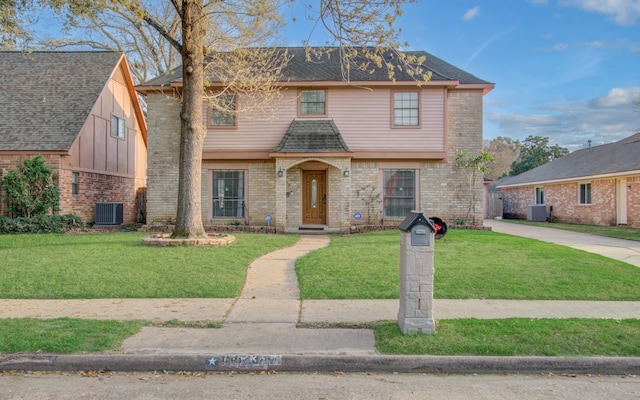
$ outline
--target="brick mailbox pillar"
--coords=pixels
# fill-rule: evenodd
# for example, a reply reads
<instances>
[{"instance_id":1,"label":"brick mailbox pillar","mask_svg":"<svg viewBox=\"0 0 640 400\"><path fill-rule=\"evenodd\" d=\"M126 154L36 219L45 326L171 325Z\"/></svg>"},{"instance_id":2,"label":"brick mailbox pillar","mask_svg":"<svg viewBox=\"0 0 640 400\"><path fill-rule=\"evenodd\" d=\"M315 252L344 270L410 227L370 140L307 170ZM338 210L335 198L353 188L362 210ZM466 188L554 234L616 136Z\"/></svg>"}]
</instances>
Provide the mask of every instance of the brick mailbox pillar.
<instances>
[{"instance_id":1,"label":"brick mailbox pillar","mask_svg":"<svg viewBox=\"0 0 640 400\"><path fill-rule=\"evenodd\" d=\"M403 333L435 333L435 327L433 312L434 242L436 230L429 220L419 211L412 211L399 226L401 232L400 267L400 304L398 316L398 324Z\"/></svg>"}]
</instances>

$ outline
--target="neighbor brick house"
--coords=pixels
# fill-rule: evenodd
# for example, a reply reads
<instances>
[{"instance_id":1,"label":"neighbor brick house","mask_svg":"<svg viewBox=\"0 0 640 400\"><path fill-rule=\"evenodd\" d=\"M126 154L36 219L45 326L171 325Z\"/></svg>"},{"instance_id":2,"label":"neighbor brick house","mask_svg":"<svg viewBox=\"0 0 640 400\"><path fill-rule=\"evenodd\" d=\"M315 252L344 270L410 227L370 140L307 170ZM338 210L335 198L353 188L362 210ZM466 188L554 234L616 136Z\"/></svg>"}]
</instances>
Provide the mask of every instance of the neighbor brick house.
<instances>
[{"instance_id":1,"label":"neighbor brick house","mask_svg":"<svg viewBox=\"0 0 640 400\"><path fill-rule=\"evenodd\" d=\"M548 217L554 220L563 222L602 225L626 225L640 228L640 132L617 142L575 151L560 158L514 177L509 177L500 182L498 187L502 189L505 216L520 218L527 218L529 205L545 205Z\"/></svg>"},{"instance_id":2,"label":"neighbor brick house","mask_svg":"<svg viewBox=\"0 0 640 400\"><path fill-rule=\"evenodd\" d=\"M0 108L4 111L0 125L0 175L13 168L20 160L41 153L53 170L60 192L60 214L75 214L88 222L94 222L96 203L103 202L123 203L123 222L135 222L141 217L135 198L146 186L147 133L145 119L134 88L129 66L124 54L112 52L0 52Z\"/></svg>"},{"instance_id":3,"label":"neighbor brick house","mask_svg":"<svg viewBox=\"0 0 640 400\"><path fill-rule=\"evenodd\" d=\"M424 65L433 74L430 82L417 85L414 78L403 72L397 72L395 83L390 81L385 71L370 73L351 71L351 82L344 82L336 50L329 58L306 62L304 48L287 48L292 59L281 74L281 98L271 104L270 119L245 109L246 100L242 94L229 95L230 111L221 112L206 104L204 115L207 131L203 153L202 194L202 217L205 225L237 223L275 226L279 232L315 229L337 232L349 232L354 224L399 224L410 210L419 209L429 216L438 216L447 222L464 218L468 205L468 188L464 175L454 161L457 149L478 155L482 150L483 95L493 89L493 84L478 78L426 52L411 52L426 57ZM149 128L148 223L172 223L176 215L180 119L181 68L136 87L146 95ZM482 196L478 195L476 222L482 222ZM482 183L478 181L476 190L480 193ZM209 89L216 92L215 80Z\"/></svg>"}]
</instances>

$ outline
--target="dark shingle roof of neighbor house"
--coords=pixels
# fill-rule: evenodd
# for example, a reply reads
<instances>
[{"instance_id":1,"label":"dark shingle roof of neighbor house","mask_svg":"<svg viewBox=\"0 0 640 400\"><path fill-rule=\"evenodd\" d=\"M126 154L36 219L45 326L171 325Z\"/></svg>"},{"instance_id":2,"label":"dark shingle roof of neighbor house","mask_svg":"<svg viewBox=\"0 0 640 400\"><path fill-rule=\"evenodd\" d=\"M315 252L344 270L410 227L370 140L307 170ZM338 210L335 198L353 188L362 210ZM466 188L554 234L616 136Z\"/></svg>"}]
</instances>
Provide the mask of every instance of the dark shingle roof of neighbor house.
<instances>
[{"instance_id":1,"label":"dark shingle roof of neighbor house","mask_svg":"<svg viewBox=\"0 0 640 400\"><path fill-rule=\"evenodd\" d=\"M2 115L0 122L0 151L68 151L71 147L122 55L114 52L0 52L0 108Z\"/></svg>"},{"instance_id":2,"label":"dark shingle roof of neighbor house","mask_svg":"<svg viewBox=\"0 0 640 400\"><path fill-rule=\"evenodd\" d=\"M281 81L305 82L322 81L344 81L340 61L336 48L329 49L331 53L331 57L324 57L319 60L314 58L310 61L306 61L305 47L288 47L282 49L287 51L291 59L287 66L283 69ZM461 84L471 84L492 85L492 83L483 80L424 51L408 51L404 53L427 57L423 66L432 73L431 81L457 81ZM368 82L383 81L390 81L386 70L379 68L372 73L351 69L350 81ZM182 77L182 70L179 66L166 74L148 81L139 86L159 86L181 81ZM403 71L396 71L396 81L413 81L416 79ZM215 77L210 79L215 82Z\"/></svg>"},{"instance_id":3,"label":"dark shingle roof of neighbor house","mask_svg":"<svg viewBox=\"0 0 640 400\"><path fill-rule=\"evenodd\" d=\"M275 152L289 153L304 152L350 152L333 120L293 120L278 147L273 150Z\"/></svg>"},{"instance_id":4,"label":"dark shingle roof of neighbor house","mask_svg":"<svg viewBox=\"0 0 640 400\"><path fill-rule=\"evenodd\" d=\"M636 133L628 138L612 143L575 151L569 154L514 177L508 177L500 182L499 187L520 186L543 182L587 178L595 176L619 173L630 171L640 171L640 133Z\"/></svg>"}]
</instances>

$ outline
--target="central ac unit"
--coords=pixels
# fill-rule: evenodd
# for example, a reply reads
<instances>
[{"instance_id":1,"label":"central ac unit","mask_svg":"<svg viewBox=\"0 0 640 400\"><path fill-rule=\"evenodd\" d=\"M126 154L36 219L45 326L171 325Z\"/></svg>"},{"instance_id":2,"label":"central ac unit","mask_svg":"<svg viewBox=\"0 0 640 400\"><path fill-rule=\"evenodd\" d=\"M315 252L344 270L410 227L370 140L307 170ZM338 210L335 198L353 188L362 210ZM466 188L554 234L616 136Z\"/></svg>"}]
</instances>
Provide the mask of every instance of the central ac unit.
<instances>
[{"instance_id":1,"label":"central ac unit","mask_svg":"<svg viewBox=\"0 0 640 400\"><path fill-rule=\"evenodd\" d=\"M536 221L541 222L547 220L547 215L546 206L543 204L539 205L532 205L528 206L527 213L527 221Z\"/></svg>"},{"instance_id":2,"label":"central ac unit","mask_svg":"<svg viewBox=\"0 0 640 400\"><path fill-rule=\"evenodd\" d=\"M100 203L96 203L95 214L95 225L118 225L123 223L123 203L104 202Z\"/></svg>"}]
</instances>

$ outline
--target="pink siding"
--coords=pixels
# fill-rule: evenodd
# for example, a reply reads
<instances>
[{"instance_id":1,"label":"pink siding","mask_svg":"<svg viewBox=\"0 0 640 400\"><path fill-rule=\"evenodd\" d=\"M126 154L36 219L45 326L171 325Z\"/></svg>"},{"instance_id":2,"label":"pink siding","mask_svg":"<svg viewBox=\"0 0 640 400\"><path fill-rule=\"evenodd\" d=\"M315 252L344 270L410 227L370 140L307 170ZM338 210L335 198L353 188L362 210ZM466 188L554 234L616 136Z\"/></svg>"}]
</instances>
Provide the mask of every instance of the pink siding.
<instances>
[{"instance_id":1,"label":"pink siding","mask_svg":"<svg viewBox=\"0 0 640 400\"><path fill-rule=\"evenodd\" d=\"M346 143L352 151L367 150L387 151L392 150L445 150L445 88L421 88L421 107L422 128L391 129L391 88L376 88L372 91L358 88L329 88L327 92L327 117L334 120ZM243 110L243 98L239 95L238 104L239 114L238 127L231 129L208 129L203 151L228 150L271 150L278 145L293 119L297 118L297 90L293 88L283 92L283 97L266 112ZM417 90L413 87L407 90Z\"/></svg>"},{"instance_id":2,"label":"pink siding","mask_svg":"<svg viewBox=\"0 0 640 400\"><path fill-rule=\"evenodd\" d=\"M94 106L90 115L84 125L80 135L72 147L70 164L71 168L88 172L116 174L122 176L144 178L146 174L146 146L142 137L140 122L136 119L133 102L126 87L123 83L122 71L119 67L113 78L108 83ZM111 122L112 114L126 120L126 134L124 139L118 138L111 135Z\"/></svg>"}]
</instances>

